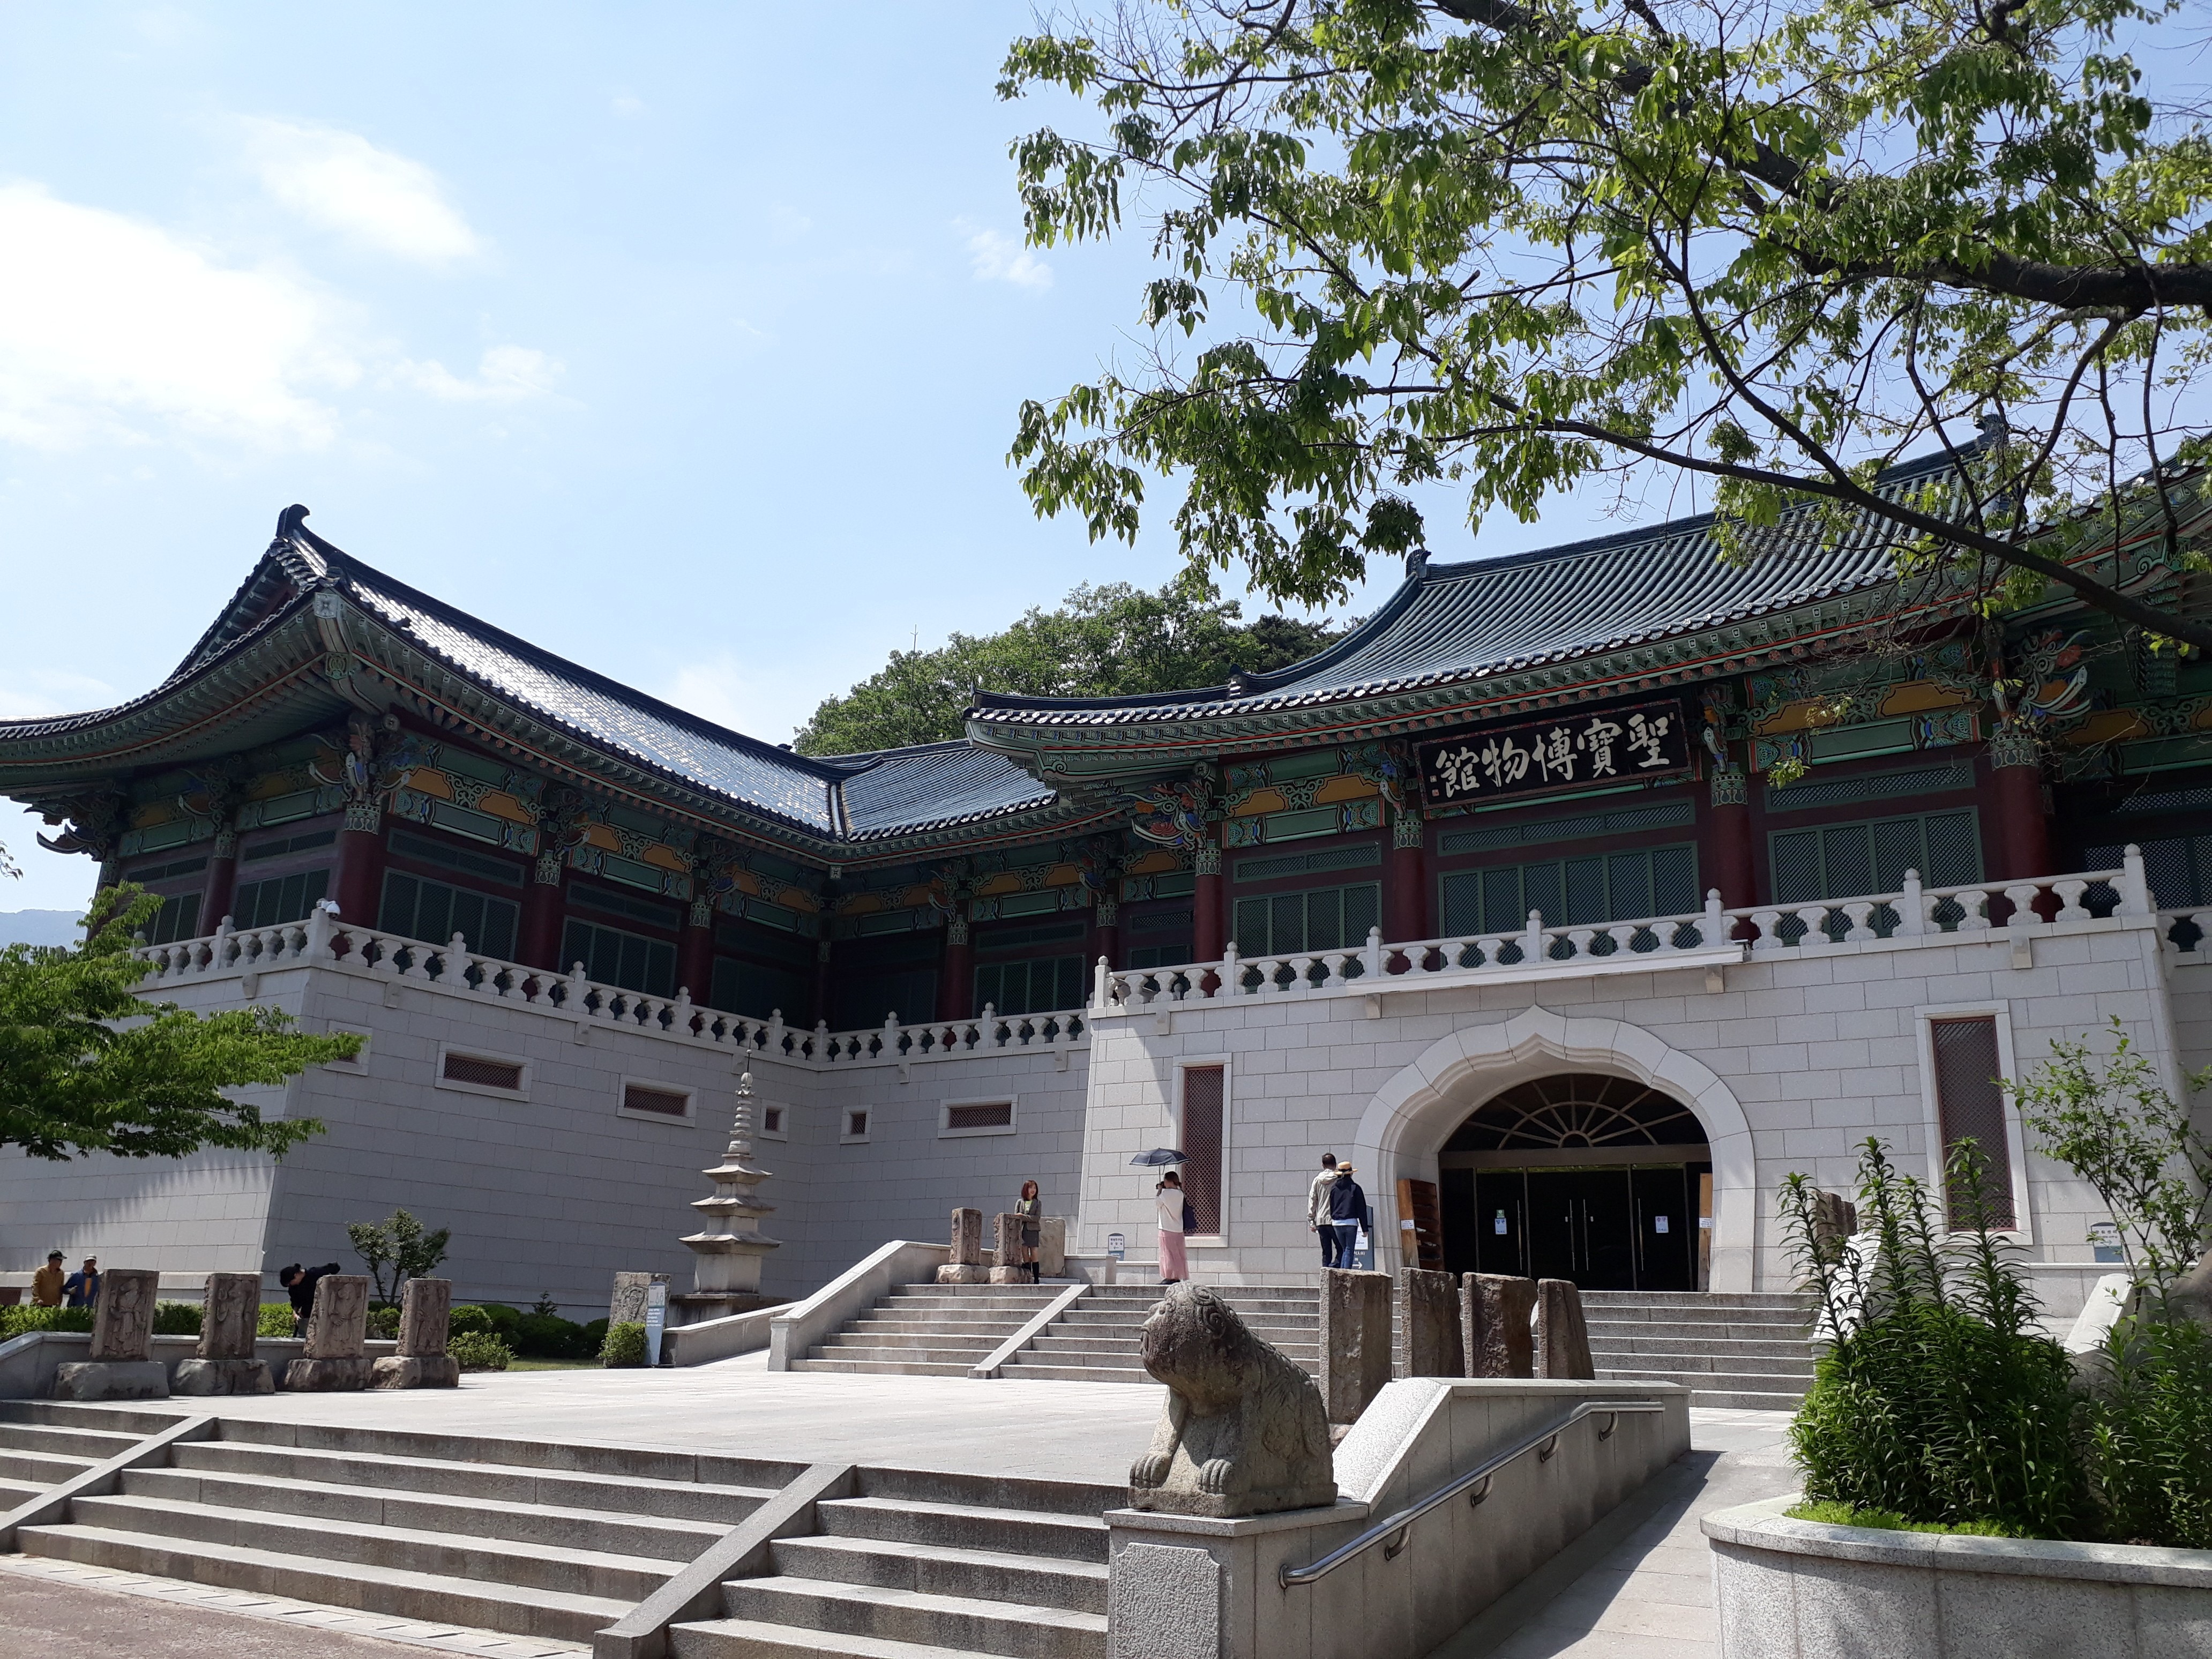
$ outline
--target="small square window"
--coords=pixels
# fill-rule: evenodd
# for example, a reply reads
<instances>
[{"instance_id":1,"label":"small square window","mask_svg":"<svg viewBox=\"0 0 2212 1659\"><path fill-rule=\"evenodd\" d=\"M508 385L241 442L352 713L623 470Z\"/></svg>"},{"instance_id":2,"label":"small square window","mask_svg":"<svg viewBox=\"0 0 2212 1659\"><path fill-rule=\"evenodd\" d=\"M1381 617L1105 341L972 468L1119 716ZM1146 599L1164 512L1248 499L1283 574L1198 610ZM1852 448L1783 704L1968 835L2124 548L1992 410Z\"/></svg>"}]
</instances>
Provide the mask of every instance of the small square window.
<instances>
[{"instance_id":1,"label":"small square window","mask_svg":"<svg viewBox=\"0 0 2212 1659\"><path fill-rule=\"evenodd\" d=\"M479 1054L450 1048L441 1048L434 1085L440 1088L514 1098L527 1098L530 1067L526 1062L516 1057Z\"/></svg>"},{"instance_id":2,"label":"small square window","mask_svg":"<svg viewBox=\"0 0 2212 1659\"><path fill-rule=\"evenodd\" d=\"M785 1121L786 1109L781 1106L769 1106L763 1109L760 1133L763 1138L780 1139L788 1139Z\"/></svg>"},{"instance_id":3,"label":"small square window","mask_svg":"<svg viewBox=\"0 0 2212 1659\"><path fill-rule=\"evenodd\" d=\"M871 1110L849 1108L843 1115L843 1127L840 1137L841 1144L852 1144L866 1142L870 1139Z\"/></svg>"}]
</instances>

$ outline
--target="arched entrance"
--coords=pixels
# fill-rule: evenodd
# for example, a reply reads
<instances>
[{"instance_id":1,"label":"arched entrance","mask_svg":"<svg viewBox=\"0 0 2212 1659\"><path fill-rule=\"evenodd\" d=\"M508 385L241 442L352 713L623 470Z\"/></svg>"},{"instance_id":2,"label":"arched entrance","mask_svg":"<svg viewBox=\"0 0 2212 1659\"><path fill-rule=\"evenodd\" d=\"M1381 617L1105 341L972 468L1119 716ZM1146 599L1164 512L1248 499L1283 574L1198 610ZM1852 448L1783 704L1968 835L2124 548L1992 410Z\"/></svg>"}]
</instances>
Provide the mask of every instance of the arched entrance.
<instances>
[{"instance_id":1,"label":"arched entrance","mask_svg":"<svg viewBox=\"0 0 2212 1659\"><path fill-rule=\"evenodd\" d=\"M1502 1091L1464 1119L1437 1153L1441 1228L1447 1269L1570 1279L1584 1289L1689 1291L1705 1287L1711 1216L1711 1150L1698 1115L1671 1094L1631 1078L1568 1071L1533 1078Z\"/></svg>"}]
</instances>

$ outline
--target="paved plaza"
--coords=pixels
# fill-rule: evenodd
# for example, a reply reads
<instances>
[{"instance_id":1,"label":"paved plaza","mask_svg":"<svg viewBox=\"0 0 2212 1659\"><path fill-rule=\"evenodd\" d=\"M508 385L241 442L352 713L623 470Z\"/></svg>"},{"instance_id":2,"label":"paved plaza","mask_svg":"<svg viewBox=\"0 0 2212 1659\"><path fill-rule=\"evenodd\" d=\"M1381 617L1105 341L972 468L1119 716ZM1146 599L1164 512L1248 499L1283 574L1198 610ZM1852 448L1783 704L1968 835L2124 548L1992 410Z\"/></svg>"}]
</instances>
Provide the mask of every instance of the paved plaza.
<instances>
[{"instance_id":1,"label":"paved plaza","mask_svg":"<svg viewBox=\"0 0 2212 1659\"><path fill-rule=\"evenodd\" d=\"M1151 1434L1164 1391L1155 1386L769 1372L757 1354L695 1370L472 1373L458 1391L240 1397L219 1402L223 1415L537 1440L716 1450L764 1457L1119 1482ZM1447 1659L1716 1659L1707 1551L1696 1523L1705 1512L1790 1489L1783 1413L1692 1409L1692 1451L1438 1652ZM568 1646L314 1607L297 1601L18 1556L0 1558L0 1628L36 1636L23 1650L52 1659L224 1653L250 1659L445 1651L508 1659L581 1651Z\"/></svg>"}]
</instances>

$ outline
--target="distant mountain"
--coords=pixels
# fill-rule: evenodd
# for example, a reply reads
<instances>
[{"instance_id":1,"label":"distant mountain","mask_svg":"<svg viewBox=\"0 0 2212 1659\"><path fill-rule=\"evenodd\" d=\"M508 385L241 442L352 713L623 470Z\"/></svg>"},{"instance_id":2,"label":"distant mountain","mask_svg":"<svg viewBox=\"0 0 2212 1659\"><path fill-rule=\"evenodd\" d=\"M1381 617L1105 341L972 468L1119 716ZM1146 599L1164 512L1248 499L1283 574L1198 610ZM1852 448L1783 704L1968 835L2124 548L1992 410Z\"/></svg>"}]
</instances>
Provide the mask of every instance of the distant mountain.
<instances>
[{"instance_id":1,"label":"distant mountain","mask_svg":"<svg viewBox=\"0 0 2212 1659\"><path fill-rule=\"evenodd\" d=\"M30 910L0 912L0 946L17 943L58 945L76 945L82 939L81 912L73 910Z\"/></svg>"}]
</instances>

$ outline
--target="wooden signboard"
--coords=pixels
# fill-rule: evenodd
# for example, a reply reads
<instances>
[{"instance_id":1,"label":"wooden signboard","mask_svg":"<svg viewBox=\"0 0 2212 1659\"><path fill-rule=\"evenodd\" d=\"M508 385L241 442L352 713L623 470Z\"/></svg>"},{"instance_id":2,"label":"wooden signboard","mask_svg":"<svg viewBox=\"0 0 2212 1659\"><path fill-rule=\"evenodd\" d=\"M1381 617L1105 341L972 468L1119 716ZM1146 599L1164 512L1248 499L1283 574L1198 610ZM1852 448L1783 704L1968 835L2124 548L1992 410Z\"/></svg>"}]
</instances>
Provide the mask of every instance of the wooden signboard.
<instances>
[{"instance_id":1,"label":"wooden signboard","mask_svg":"<svg viewBox=\"0 0 2212 1659\"><path fill-rule=\"evenodd\" d=\"M1441 1236L1439 1189L1435 1183L1402 1177L1398 1182L1398 1212L1400 1219L1401 1265L1440 1271L1444 1266Z\"/></svg>"},{"instance_id":2,"label":"wooden signboard","mask_svg":"<svg viewBox=\"0 0 2212 1659\"><path fill-rule=\"evenodd\" d=\"M1657 702L1622 709L1559 714L1541 720L1506 726L1421 744L1416 750L1425 799L1432 807L1457 806L1633 780L1668 777L1688 772L1692 763L1691 730L1680 702Z\"/></svg>"}]
</instances>

